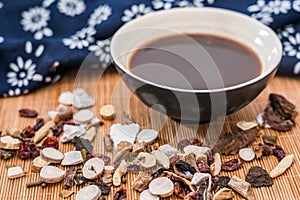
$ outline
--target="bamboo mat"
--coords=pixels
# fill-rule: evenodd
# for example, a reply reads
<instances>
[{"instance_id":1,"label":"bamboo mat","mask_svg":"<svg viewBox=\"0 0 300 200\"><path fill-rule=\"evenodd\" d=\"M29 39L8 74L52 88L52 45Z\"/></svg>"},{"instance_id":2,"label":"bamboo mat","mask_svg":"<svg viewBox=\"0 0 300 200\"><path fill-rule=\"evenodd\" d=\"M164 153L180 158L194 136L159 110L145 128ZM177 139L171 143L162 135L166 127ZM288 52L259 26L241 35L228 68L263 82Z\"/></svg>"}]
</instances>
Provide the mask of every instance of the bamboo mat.
<instances>
[{"instance_id":1,"label":"bamboo mat","mask_svg":"<svg viewBox=\"0 0 300 200\"><path fill-rule=\"evenodd\" d=\"M209 125L201 125L197 130L197 135L192 130L195 125L182 125L159 114L149 109L138 100L135 96L131 96L129 91L124 85L115 71L109 70L99 81L97 73L83 74L76 78L76 71L71 71L60 81L52 85L34 92L26 96L14 98L0 99L0 130L4 130L8 126L15 126L22 130L25 126L34 124L35 119L27 119L18 117L18 110L22 108L31 108L35 109L40 113L40 117L47 117L47 111L55 109L58 105L57 99L61 92L66 91L71 91L75 87L84 87L96 100L96 104L93 109L96 115L100 117L98 113L101 106L108 103L115 105L119 115L123 110L129 113L133 120L140 124L143 127L151 127L155 129L160 129L160 134L158 140L160 144L168 143L175 146L178 141L182 139L196 136L202 139ZM60 199L59 194L63 187L63 182L51 185L45 188L38 187L26 189L25 184L28 182L38 181L39 174L31 172L31 166L32 160L23 161L16 157L7 161L0 160L0 200L41 200ZM285 133L281 133L271 130L263 130L262 133L268 135L277 135L279 138L279 144L283 147L287 154L295 154L294 164L286 173L275 179L273 187L264 187L254 190L255 199L268 200L296 200L300 199L300 128L300 116L297 120L298 125L290 131ZM248 106L238 112L227 117L225 122L224 131L230 130L237 121L244 120L252 121L258 113L262 112L267 102L269 93L273 92L282 94L296 105L299 112L300 104L300 80L276 77L258 98ZM269 172L278 162L275 157L267 157L259 160L257 159L249 163L245 163L242 168L233 172L227 173L222 172L221 175L226 175L231 176L236 175L243 179L248 170L252 166L261 166ZM104 125L99 129L94 144L94 152L102 152L109 156L113 154L104 151L102 138L102 134L107 134L113 121L105 121ZM6 165L19 166L29 174L21 178L8 181ZM127 189L127 196L129 200L139 199L139 194L132 189L132 182L136 174L126 174L127 183L121 186ZM69 151L73 149L73 145L69 144L60 144L60 150L63 152ZM112 187L112 191L106 199L112 199L116 188ZM234 158L235 156L222 157L223 161ZM81 188L74 185L72 189L76 192ZM123 118L119 117L115 121L122 122ZM242 199L240 195L236 195L234 199ZM75 194L68 199L75 199ZM62 170L68 168L59 166ZM170 199L177 199L173 195Z\"/></svg>"}]
</instances>

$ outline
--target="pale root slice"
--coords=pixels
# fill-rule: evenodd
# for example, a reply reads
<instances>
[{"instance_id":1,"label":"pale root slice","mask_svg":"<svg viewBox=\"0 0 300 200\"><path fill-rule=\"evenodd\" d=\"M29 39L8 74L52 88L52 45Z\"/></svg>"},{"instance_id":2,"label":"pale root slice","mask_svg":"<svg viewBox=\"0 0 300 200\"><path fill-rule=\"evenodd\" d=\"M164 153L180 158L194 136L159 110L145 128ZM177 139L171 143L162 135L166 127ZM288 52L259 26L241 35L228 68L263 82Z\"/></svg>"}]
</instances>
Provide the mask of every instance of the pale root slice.
<instances>
[{"instance_id":1,"label":"pale root slice","mask_svg":"<svg viewBox=\"0 0 300 200\"><path fill-rule=\"evenodd\" d=\"M236 123L237 127L244 131L251 129L258 126L259 125L255 122L240 121Z\"/></svg>"},{"instance_id":2,"label":"pale root slice","mask_svg":"<svg viewBox=\"0 0 300 200\"><path fill-rule=\"evenodd\" d=\"M78 109L82 109L87 108L93 106L94 106L95 102L93 98L87 94L85 90L82 88L75 88L73 92L73 106Z\"/></svg>"},{"instance_id":3,"label":"pale root slice","mask_svg":"<svg viewBox=\"0 0 300 200\"><path fill-rule=\"evenodd\" d=\"M184 147L183 151L184 149L185 154L193 153L196 157L196 162L198 163L202 161L206 158L206 155L205 155L210 148L206 147L201 147L194 145L189 145L185 147Z\"/></svg>"},{"instance_id":4,"label":"pale root slice","mask_svg":"<svg viewBox=\"0 0 300 200\"><path fill-rule=\"evenodd\" d=\"M85 134L81 136L81 138L89 140L90 142L94 142L93 141L97 133L97 131L95 127L92 127L88 129Z\"/></svg>"},{"instance_id":5,"label":"pale root slice","mask_svg":"<svg viewBox=\"0 0 300 200\"><path fill-rule=\"evenodd\" d=\"M107 120L111 120L115 118L116 113L115 109L113 105L108 104L106 105L105 105L100 108L100 112L99 112L102 118Z\"/></svg>"},{"instance_id":6,"label":"pale root slice","mask_svg":"<svg viewBox=\"0 0 300 200\"><path fill-rule=\"evenodd\" d=\"M7 134L12 136L16 136L20 135L20 130L18 128L10 126L9 125L6 129L6 132Z\"/></svg>"},{"instance_id":7,"label":"pale root slice","mask_svg":"<svg viewBox=\"0 0 300 200\"><path fill-rule=\"evenodd\" d=\"M64 179L65 175L65 171L53 166L46 166L42 168L40 172L40 176L42 181L48 183L55 183L59 182Z\"/></svg>"},{"instance_id":8,"label":"pale root slice","mask_svg":"<svg viewBox=\"0 0 300 200\"><path fill-rule=\"evenodd\" d=\"M133 144L140 129L139 125L135 123L123 125L119 123L115 124L113 124L110 128L110 136L113 142L115 148L117 148L118 144L123 141L129 142L132 144Z\"/></svg>"},{"instance_id":9,"label":"pale root slice","mask_svg":"<svg viewBox=\"0 0 300 200\"><path fill-rule=\"evenodd\" d=\"M76 200L97 200L101 195L101 191L98 186L94 185L91 185L87 186L79 190L76 196Z\"/></svg>"},{"instance_id":10,"label":"pale root slice","mask_svg":"<svg viewBox=\"0 0 300 200\"><path fill-rule=\"evenodd\" d=\"M86 133L86 130L84 125L77 126L75 125L71 125L65 124L63 127L63 134L60 138L61 142L68 142L75 138L76 136L79 137L80 137Z\"/></svg>"},{"instance_id":11,"label":"pale root slice","mask_svg":"<svg viewBox=\"0 0 300 200\"><path fill-rule=\"evenodd\" d=\"M172 195L174 191L174 185L172 181L166 177L160 177L151 181L149 185L149 190L151 194L156 195L162 197L167 197Z\"/></svg>"},{"instance_id":12,"label":"pale root slice","mask_svg":"<svg viewBox=\"0 0 300 200\"><path fill-rule=\"evenodd\" d=\"M12 167L8 168L8 177L9 179L13 179L21 177L25 175L21 167L19 166L15 166L17 167Z\"/></svg>"},{"instance_id":13,"label":"pale root slice","mask_svg":"<svg viewBox=\"0 0 300 200\"><path fill-rule=\"evenodd\" d=\"M151 152L155 157L158 163L164 167L165 169L169 169L170 167L170 161L167 155L166 156L163 152L156 150L155 150Z\"/></svg>"},{"instance_id":14,"label":"pale root slice","mask_svg":"<svg viewBox=\"0 0 300 200\"><path fill-rule=\"evenodd\" d=\"M85 109L83 110L81 110L76 113L75 113L73 117L75 121L81 124L88 123L94 118L94 114L91 110Z\"/></svg>"},{"instance_id":15,"label":"pale root slice","mask_svg":"<svg viewBox=\"0 0 300 200\"><path fill-rule=\"evenodd\" d=\"M210 167L212 176L216 176L220 173L221 169L221 164L222 166L221 159L221 155L219 153L215 153L214 156L214 161L211 165Z\"/></svg>"},{"instance_id":16,"label":"pale root slice","mask_svg":"<svg viewBox=\"0 0 300 200\"><path fill-rule=\"evenodd\" d=\"M50 147L46 148L45 147L42 151L42 158L46 161L50 162L51 163L59 163L63 160L64 156L64 154L58 150L54 148Z\"/></svg>"},{"instance_id":17,"label":"pale root slice","mask_svg":"<svg viewBox=\"0 0 300 200\"><path fill-rule=\"evenodd\" d=\"M87 179L93 180L97 178L103 173L104 167L104 161L101 159L96 157L88 160L84 165L82 170L83 176Z\"/></svg>"},{"instance_id":18,"label":"pale root slice","mask_svg":"<svg viewBox=\"0 0 300 200\"><path fill-rule=\"evenodd\" d=\"M158 132L156 130L150 129L145 129L141 130L139 134L137 136L137 140L140 144L141 143L145 142L146 144L150 144L154 142L154 141L158 136Z\"/></svg>"},{"instance_id":19,"label":"pale root slice","mask_svg":"<svg viewBox=\"0 0 300 200\"><path fill-rule=\"evenodd\" d=\"M178 154L178 150L170 145L169 144L165 144L163 145L158 148L158 150L162 152L170 158L171 157L174 155L177 155Z\"/></svg>"},{"instance_id":20,"label":"pale root slice","mask_svg":"<svg viewBox=\"0 0 300 200\"><path fill-rule=\"evenodd\" d=\"M33 138L34 143L38 143L41 140L46 136L47 136L48 132L49 132L50 128L55 126L55 123L53 121L49 121L45 123L35 134L34 140Z\"/></svg>"},{"instance_id":21,"label":"pale root slice","mask_svg":"<svg viewBox=\"0 0 300 200\"><path fill-rule=\"evenodd\" d=\"M69 151L71 152L66 152L64 155L64 157L61 163L61 165L66 166L68 166L80 164L84 161L82 155L80 151Z\"/></svg>"},{"instance_id":22,"label":"pale root slice","mask_svg":"<svg viewBox=\"0 0 300 200\"><path fill-rule=\"evenodd\" d=\"M41 168L42 168L49 165L51 163L47 161L43 159L42 160L42 156L39 156L37 157L33 160L32 171L36 172L40 172Z\"/></svg>"},{"instance_id":23,"label":"pale root slice","mask_svg":"<svg viewBox=\"0 0 300 200\"><path fill-rule=\"evenodd\" d=\"M115 171L113 175L113 185L115 186L119 186L121 184L121 180L122 176L126 174L127 170L127 164L125 160L122 160L118 167Z\"/></svg>"},{"instance_id":24,"label":"pale root slice","mask_svg":"<svg viewBox=\"0 0 300 200\"><path fill-rule=\"evenodd\" d=\"M66 105L72 105L73 103L73 93L68 91L66 92L62 92L59 97L58 99L59 103Z\"/></svg>"},{"instance_id":25,"label":"pale root slice","mask_svg":"<svg viewBox=\"0 0 300 200\"><path fill-rule=\"evenodd\" d=\"M138 162L139 162L142 167L147 168L151 168L155 166L156 164L156 157L154 155L144 152L140 152L137 157L138 158L136 158Z\"/></svg>"},{"instance_id":26,"label":"pale root slice","mask_svg":"<svg viewBox=\"0 0 300 200\"><path fill-rule=\"evenodd\" d=\"M11 136L5 135L7 136L4 136L0 137L0 148L10 150L18 150L20 147L22 142L18 139Z\"/></svg>"},{"instance_id":27,"label":"pale root slice","mask_svg":"<svg viewBox=\"0 0 300 200\"><path fill-rule=\"evenodd\" d=\"M290 155L289 155L283 158L274 169L270 172L270 176L273 178L274 178L283 174L292 164L294 159L294 155L292 154Z\"/></svg>"},{"instance_id":28,"label":"pale root slice","mask_svg":"<svg viewBox=\"0 0 300 200\"><path fill-rule=\"evenodd\" d=\"M147 189L148 190L144 190L140 195L140 200L159 200L159 197L150 193L151 192Z\"/></svg>"},{"instance_id":29,"label":"pale root slice","mask_svg":"<svg viewBox=\"0 0 300 200\"><path fill-rule=\"evenodd\" d=\"M256 156L254 151L250 148L243 148L239 150L239 156L242 160L247 161L252 161L255 157Z\"/></svg>"},{"instance_id":30,"label":"pale root slice","mask_svg":"<svg viewBox=\"0 0 300 200\"><path fill-rule=\"evenodd\" d=\"M250 183L247 182L234 175L230 180L228 183L228 187L229 186L235 191L241 195L246 199L249 200L255 200L252 188Z\"/></svg>"}]
</instances>

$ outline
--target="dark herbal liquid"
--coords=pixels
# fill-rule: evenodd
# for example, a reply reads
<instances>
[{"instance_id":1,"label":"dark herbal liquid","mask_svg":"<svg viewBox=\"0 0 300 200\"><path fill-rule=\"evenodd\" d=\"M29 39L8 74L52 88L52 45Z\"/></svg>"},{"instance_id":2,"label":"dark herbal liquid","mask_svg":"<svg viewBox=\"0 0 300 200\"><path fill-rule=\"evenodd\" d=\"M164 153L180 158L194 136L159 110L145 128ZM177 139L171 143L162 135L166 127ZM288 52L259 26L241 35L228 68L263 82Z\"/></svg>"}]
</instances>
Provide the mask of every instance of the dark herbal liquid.
<instances>
[{"instance_id":1,"label":"dark herbal liquid","mask_svg":"<svg viewBox=\"0 0 300 200\"><path fill-rule=\"evenodd\" d=\"M186 35L175 35L158 39L148 43L143 46L133 54L129 62L129 68L131 72L144 79L160 85L184 89L213 89L233 86L250 80L260 75L262 68L260 60L253 50L246 46L230 39L212 35L192 34Z\"/></svg>"}]
</instances>

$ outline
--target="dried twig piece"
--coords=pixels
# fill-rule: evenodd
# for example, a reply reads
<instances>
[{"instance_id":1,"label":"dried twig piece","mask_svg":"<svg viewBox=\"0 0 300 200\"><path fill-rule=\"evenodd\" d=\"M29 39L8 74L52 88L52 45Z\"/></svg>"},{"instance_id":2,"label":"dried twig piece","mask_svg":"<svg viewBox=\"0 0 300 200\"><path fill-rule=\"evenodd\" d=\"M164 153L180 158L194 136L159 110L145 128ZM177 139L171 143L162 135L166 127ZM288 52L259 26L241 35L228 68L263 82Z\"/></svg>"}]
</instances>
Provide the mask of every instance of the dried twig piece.
<instances>
[{"instance_id":1,"label":"dried twig piece","mask_svg":"<svg viewBox=\"0 0 300 200\"><path fill-rule=\"evenodd\" d=\"M254 200L254 197L252 189L250 183L244 181L238 177L237 176L233 176L230 180L228 184L231 188L240 194L245 198L248 200Z\"/></svg>"},{"instance_id":2,"label":"dried twig piece","mask_svg":"<svg viewBox=\"0 0 300 200\"><path fill-rule=\"evenodd\" d=\"M55 126L55 124L53 121L49 121L43 125L35 134L34 140L33 138L34 143L36 143L43 139L48 133L48 132L50 129L50 128Z\"/></svg>"},{"instance_id":3,"label":"dried twig piece","mask_svg":"<svg viewBox=\"0 0 300 200\"><path fill-rule=\"evenodd\" d=\"M292 154L290 155L289 155L283 158L274 169L270 172L270 175L273 179L274 178L281 175L282 174L292 165L294 159L294 155Z\"/></svg>"}]
</instances>

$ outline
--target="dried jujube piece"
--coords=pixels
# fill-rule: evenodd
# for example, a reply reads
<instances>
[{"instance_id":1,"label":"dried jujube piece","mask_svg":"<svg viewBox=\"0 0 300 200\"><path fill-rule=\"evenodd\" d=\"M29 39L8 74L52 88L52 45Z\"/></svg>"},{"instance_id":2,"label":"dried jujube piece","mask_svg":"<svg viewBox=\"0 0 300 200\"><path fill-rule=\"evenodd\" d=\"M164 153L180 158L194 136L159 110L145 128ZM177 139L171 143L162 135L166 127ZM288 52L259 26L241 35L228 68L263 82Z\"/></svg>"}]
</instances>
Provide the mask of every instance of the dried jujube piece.
<instances>
[{"instance_id":1,"label":"dried jujube piece","mask_svg":"<svg viewBox=\"0 0 300 200\"><path fill-rule=\"evenodd\" d=\"M33 130L36 131L40 129L44 124L45 123L43 118L38 118L36 121L35 125L33 126Z\"/></svg>"},{"instance_id":2,"label":"dried jujube piece","mask_svg":"<svg viewBox=\"0 0 300 200\"><path fill-rule=\"evenodd\" d=\"M273 155L279 160L277 161L281 161L285 156L286 155L282 147L278 145L277 144L273 150Z\"/></svg>"},{"instance_id":3,"label":"dried jujube piece","mask_svg":"<svg viewBox=\"0 0 300 200\"><path fill-rule=\"evenodd\" d=\"M35 130L30 126L28 126L24 128L21 133L21 136L25 138L32 138L35 134Z\"/></svg>"},{"instance_id":4,"label":"dried jujube piece","mask_svg":"<svg viewBox=\"0 0 300 200\"><path fill-rule=\"evenodd\" d=\"M201 162L199 163L198 164L198 168L200 172L205 173L209 173L210 172L210 168L207 162Z\"/></svg>"},{"instance_id":5,"label":"dried jujube piece","mask_svg":"<svg viewBox=\"0 0 300 200\"><path fill-rule=\"evenodd\" d=\"M21 146L19 151L19 155L21 159L34 158L40 155L40 153L36 146L31 139L24 139Z\"/></svg>"},{"instance_id":6,"label":"dried jujube piece","mask_svg":"<svg viewBox=\"0 0 300 200\"><path fill-rule=\"evenodd\" d=\"M56 136L49 136L43 141L42 145L42 149L50 147L57 149L59 148L59 144L58 140Z\"/></svg>"},{"instance_id":7,"label":"dried jujube piece","mask_svg":"<svg viewBox=\"0 0 300 200\"><path fill-rule=\"evenodd\" d=\"M246 182L250 183L252 187L270 186L273 185L273 181L271 177L266 170L265 170L258 166L255 166L250 168L246 176Z\"/></svg>"},{"instance_id":8,"label":"dried jujube piece","mask_svg":"<svg viewBox=\"0 0 300 200\"><path fill-rule=\"evenodd\" d=\"M27 109L27 108L25 109L21 109L19 110L19 114L21 117L30 118L34 118L38 116L38 112L32 109Z\"/></svg>"},{"instance_id":9,"label":"dried jujube piece","mask_svg":"<svg viewBox=\"0 0 300 200\"><path fill-rule=\"evenodd\" d=\"M116 192L114 196L114 199L112 200L123 200L127 198L126 191L126 189L120 188L119 188Z\"/></svg>"},{"instance_id":10,"label":"dried jujube piece","mask_svg":"<svg viewBox=\"0 0 300 200\"><path fill-rule=\"evenodd\" d=\"M76 170L73 168L71 168L67 171L65 179L64 186L69 188L73 187L74 183L74 179L76 175Z\"/></svg>"},{"instance_id":11,"label":"dried jujube piece","mask_svg":"<svg viewBox=\"0 0 300 200\"><path fill-rule=\"evenodd\" d=\"M241 163L239 163L238 159L234 159L227 161L222 164L221 169L223 171L233 171L238 169L242 167L243 164Z\"/></svg>"}]
</instances>

